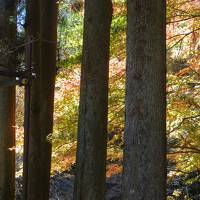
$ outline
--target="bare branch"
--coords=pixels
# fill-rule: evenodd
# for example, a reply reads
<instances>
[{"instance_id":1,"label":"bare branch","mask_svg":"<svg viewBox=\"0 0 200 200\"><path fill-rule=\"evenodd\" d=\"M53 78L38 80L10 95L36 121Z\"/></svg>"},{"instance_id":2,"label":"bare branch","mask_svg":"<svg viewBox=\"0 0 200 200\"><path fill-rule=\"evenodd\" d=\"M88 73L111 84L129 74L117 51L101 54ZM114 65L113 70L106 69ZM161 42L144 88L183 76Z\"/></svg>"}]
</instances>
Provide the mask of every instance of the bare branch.
<instances>
[{"instance_id":1,"label":"bare branch","mask_svg":"<svg viewBox=\"0 0 200 200\"><path fill-rule=\"evenodd\" d=\"M189 35L199 30L200 30L200 27L199 27L195 29L192 30L192 31L185 33L181 33L176 35L170 36L172 37L167 38L167 40L174 39L172 38L178 37L183 35L184 37ZM182 41L182 38L181 39Z\"/></svg>"},{"instance_id":2,"label":"bare branch","mask_svg":"<svg viewBox=\"0 0 200 200\"><path fill-rule=\"evenodd\" d=\"M197 16L191 16L186 18L173 21L171 21L167 22L167 25L174 23L177 23L189 20L196 18L199 18L200 16L200 15L195 15Z\"/></svg>"},{"instance_id":3,"label":"bare branch","mask_svg":"<svg viewBox=\"0 0 200 200\"><path fill-rule=\"evenodd\" d=\"M193 119L200 117L200 115L194 115L196 116L192 116L184 118L182 120L179 124L170 131L169 131L168 135L169 134L175 131L181 127L181 126L186 120Z\"/></svg>"},{"instance_id":4,"label":"bare branch","mask_svg":"<svg viewBox=\"0 0 200 200\"><path fill-rule=\"evenodd\" d=\"M166 153L169 155L174 154L200 154L200 152L196 151L177 151L173 152L170 152Z\"/></svg>"}]
</instances>

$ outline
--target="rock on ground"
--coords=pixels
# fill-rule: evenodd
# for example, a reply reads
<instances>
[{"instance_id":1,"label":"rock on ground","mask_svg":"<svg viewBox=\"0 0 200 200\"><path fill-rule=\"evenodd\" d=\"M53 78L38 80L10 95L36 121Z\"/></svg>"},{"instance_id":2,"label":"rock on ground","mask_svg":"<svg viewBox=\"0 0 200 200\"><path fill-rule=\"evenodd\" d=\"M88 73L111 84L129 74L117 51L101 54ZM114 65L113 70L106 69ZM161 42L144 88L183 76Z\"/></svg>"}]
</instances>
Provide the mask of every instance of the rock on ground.
<instances>
[{"instance_id":1,"label":"rock on ground","mask_svg":"<svg viewBox=\"0 0 200 200\"><path fill-rule=\"evenodd\" d=\"M168 199L173 200L200 200L200 170L196 170L182 175L176 176L169 180L167 186L167 193ZM51 177L50 182L50 200L72 200L73 198L73 191L74 175L64 172L60 173L58 173ZM120 200L121 198L121 174L117 174L112 176L106 180L106 196L105 200ZM22 195L22 177L20 177L16 179L16 200L22 200L21 193Z\"/></svg>"},{"instance_id":2,"label":"rock on ground","mask_svg":"<svg viewBox=\"0 0 200 200\"><path fill-rule=\"evenodd\" d=\"M57 174L52 177L51 176L50 185L50 196L49 200L72 200L73 198L73 191L74 175L72 175L62 172L64 173ZM115 175L107 179L106 184L106 200L120 200L121 194L121 175ZM16 200L22 200L22 177L18 177L16 180Z\"/></svg>"}]
</instances>

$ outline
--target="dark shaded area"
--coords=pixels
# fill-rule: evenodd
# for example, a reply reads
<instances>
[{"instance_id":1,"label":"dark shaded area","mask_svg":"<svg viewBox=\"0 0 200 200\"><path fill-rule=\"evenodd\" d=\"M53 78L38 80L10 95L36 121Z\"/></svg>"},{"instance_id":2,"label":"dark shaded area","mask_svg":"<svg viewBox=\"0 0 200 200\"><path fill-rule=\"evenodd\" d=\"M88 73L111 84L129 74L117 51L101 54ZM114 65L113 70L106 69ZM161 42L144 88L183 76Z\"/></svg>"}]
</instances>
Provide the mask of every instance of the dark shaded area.
<instances>
[{"instance_id":1,"label":"dark shaded area","mask_svg":"<svg viewBox=\"0 0 200 200\"><path fill-rule=\"evenodd\" d=\"M200 170L196 170L179 176L175 176L168 181L167 196L170 197L175 200L183 200L189 197L192 200L200 200ZM58 173L51 177L50 183L50 200L58 200L56 199L63 200L72 200L73 191L74 175L64 172L60 173ZM121 174L116 174L106 180L106 200L120 200L121 198ZM16 200L21 200L22 184L22 178L20 177L21 178L17 178L16 183L17 187L16 192ZM179 195L175 196L175 193L177 194Z\"/></svg>"},{"instance_id":2,"label":"dark shaded area","mask_svg":"<svg viewBox=\"0 0 200 200\"><path fill-rule=\"evenodd\" d=\"M200 170L196 170L188 173L185 173L179 176L175 176L168 182L168 186L167 195L170 197L174 197L174 199L181 200L182 200L187 197L191 198L193 200L200 200ZM178 193L177 198L174 194L175 192Z\"/></svg>"}]
</instances>

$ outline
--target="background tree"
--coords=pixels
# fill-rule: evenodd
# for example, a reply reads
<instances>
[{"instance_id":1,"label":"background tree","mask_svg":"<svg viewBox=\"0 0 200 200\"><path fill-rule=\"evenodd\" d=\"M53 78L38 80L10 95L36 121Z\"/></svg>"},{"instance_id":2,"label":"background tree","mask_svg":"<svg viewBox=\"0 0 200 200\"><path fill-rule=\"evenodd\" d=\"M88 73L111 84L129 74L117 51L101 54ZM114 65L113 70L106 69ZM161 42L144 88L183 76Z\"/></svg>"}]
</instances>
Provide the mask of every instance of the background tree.
<instances>
[{"instance_id":1,"label":"background tree","mask_svg":"<svg viewBox=\"0 0 200 200\"><path fill-rule=\"evenodd\" d=\"M38 179L38 175L40 171L40 148L37 147L40 145L40 103L39 99L40 93L40 50L39 42L40 36L40 6L38 0L33 1L27 0L26 3L26 24L25 28L27 41L31 41L28 39L32 38L33 41L32 46L32 61L34 64L34 70L37 75L37 78L31 81L31 100L30 107L31 105L30 120L30 133L29 150L28 163L24 167L29 169L24 171L24 183L28 185L24 185L24 197L28 196L32 199L36 198L41 193L39 189L33 190L32 188L39 187L42 182ZM26 56L29 56L28 51ZM29 180L25 180L25 178L28 179ZM34 193L30 192L34 191Z\"/></svg>"},{"instance_id":2,"label":"background tree","mask_svg":"<svg viewBox=\"0 0 200 200\"><path fill-rule=\"evenodd\" d=\"M11 87L0 87L0 200L14 200L15 192L14 194L15 188L15 86ZM7 0L0 0L0 57L1 55L0 66L1 70L6 69L4 68L11 70L15 70L16 64L16 55L13 50L15 46L16 36L16 0L5 1ZM0 80L3 81L10 78L0 77Z\"/></svg>"},{"instance_id":3,"label":"background tree","mask_svg":"<svg viewBox=\"0 0 200 200\"><path fill-rule=\"evenodd\" d=\"M78 137L76 169L75 187L74 194L74 199L89 200L94 200L92 199L100 200L104 199L105 187L106 159L107 124L108 96L108 74L109 52L109 41L110 29L112 14L112 5L110 0L86 0L85 3L84 29L83 44L83 50L82 67L81 78L80 107L79 116Z\"/></svg>"},{"instance_id":4,"label":"background tree","mask_svg":"<svg viewBox=\"0 0 200 200\"><path fill-rule=\"evenodd\" d=\"M37 78L33 82L31 94L31 120L29 152L29 157L28 172L28 198L38 200L47 200L49 197L49 184L51 165L51 142L49 139L52 133L53 121L54 88L56 71L56 54L57 32L57 5L56 1L51 1L43 0L41 1L28 1L27 32L28 36L33 36L33 60L37 74Z\"/></svg>"},{"instance_id":5,"label":"background tree","mask_svg":"<svg viewBox=\"0 0 200 200\"><path fill-rule=\"evenodd\" d=\"M48 199L49 193L49 183L51 167L51 144L50 137L53 131L53 119L54 97L55 78L56 72L56 55L57 33L57 2L55 1L42 0L40 3L40 32L41 36L40 45L40 107L40 125L41 123L40 132L40 137L41 141L40 154L41 157L40 162L40 181L43 182L40 189L40 199L44 200ZM36 199L38 200L38 196Z\"/></svg>"},{"instance_id":6,"label":"background tree","mask_svg":"<svg viewBox=\"0 0 200 200\"><path fill-rule=\"evenodd\" d=\"M136 1L128 0L128 6L127 63L126 98L126 109L125 139L124 162L123 187L123 195L122 199L127 200L131 199L140 200L147 199L162 200L166 199L166 140L165 122L166 118L165 111L166 113L165 78L166 74L165 25L165 1L158 0L154 1L150 0Z\"/></svg>"}]
</instances>

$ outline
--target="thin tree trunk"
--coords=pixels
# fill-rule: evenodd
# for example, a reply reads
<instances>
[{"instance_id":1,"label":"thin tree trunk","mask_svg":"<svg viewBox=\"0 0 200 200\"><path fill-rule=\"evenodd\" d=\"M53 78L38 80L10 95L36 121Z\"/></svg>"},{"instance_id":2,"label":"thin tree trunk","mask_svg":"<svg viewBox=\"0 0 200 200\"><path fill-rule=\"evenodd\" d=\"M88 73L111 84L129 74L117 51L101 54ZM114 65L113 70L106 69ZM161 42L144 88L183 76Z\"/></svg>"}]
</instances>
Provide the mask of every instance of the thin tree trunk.
<instances>
[{"instance_id":1,"label":"thin tree trunk","mask_svg":"<svg viewBox=\"0 0 200 200\"><path fill-rule=\"evenodd\" d=\"M76 173L74 195L74 200L103 200L105 192L106 157L107 126L108 95L108 76L109 54L110 27L112 15L112 5L110 0L86 0L85 3L84 29L83 50L83 54L81 78L80 106L79 113L78 141L77 150Z\"/></svg>"},{"instance_id":2,"label":"thin tree trunk","mask_svg":"<svg viewBox=\"0 0 200 200\"><path fill-rule=\"evenodd\" d=\"M166 138L165 122L166 118L165 113L166 108L165 79L166 74L165 29L165 1L159 0L128 0L128 11L127 56L127 71L126 94L126 113L125 136L124 164L123 185L123 200L162 200L166 199Z\"/></svg>"},{"instance_id":3,"label":"thin tree trunk","mask_svg":"<svg viewBox=\"0 0 200 200\"><path fill-rule=\"evenodd\" d=\"M56 73L56 58L57 36L57 1L41 0L40 17L41 20L40 25L41 34L40 49L40 91L41 89L40 97L41 115L40 113L41 133L41 160L40 164L41 168L40 174L41 174L40 180L44 183L40 189L41 195L41 200L46 200L49 196L49 187L51 164L51 143L50 138L53 131L53 120L54 98L55 77Z\"/></svg>"},{"instance_id":4,"label":"thin tree trunk","mask_svg":"<svg viewBox=\"0 0 200 200\"><path fill-rule=\"evenodd\" d=\"M36 79L32 79L31 88L31 100L30 107L31 105L30 118L30 130L29 147L29 151L28 162L25 167L28 167L28 183L27 187L28 199L37 199L40 193L40 190L33 190L33 187L37 187L40 188L42 183L38 177L40 177L40 150L40 126L41 128L40 121L40 103L39 99L40 93L40 51L39 41L40 37L40 11L39 0L26 0L26 14L27 12L26 19L26 38L32 38L33 44L32 58L32 62L34 65L34 70L36 74ZM26 185L24 188L25 189Z\"/></svg>"},{"instance_id":5,"label":"thin tree trunk","mask_svg":"<svg viewBox=\"0 0 200 200\"><path fill-rule=\"evenodd\" d=\"M14 200L15 192L15 86L11 87L0 87L0 200ZM14 0L8 1L4 0L0 0L0 56L1 58L0 63L8 69L14 70L16 66L16 58L15 53L8 53L8 49L15 47L16 35L16 1ZM0 77L1 82L9 80L8 78ZM6 69L1 67L0 66L1 70Z\"/></svg>"}]
</instances>

